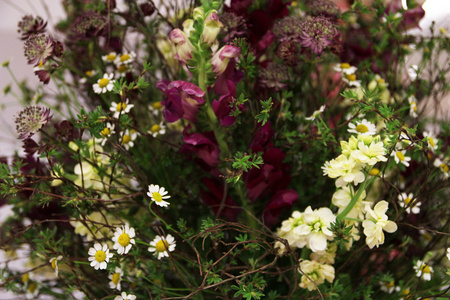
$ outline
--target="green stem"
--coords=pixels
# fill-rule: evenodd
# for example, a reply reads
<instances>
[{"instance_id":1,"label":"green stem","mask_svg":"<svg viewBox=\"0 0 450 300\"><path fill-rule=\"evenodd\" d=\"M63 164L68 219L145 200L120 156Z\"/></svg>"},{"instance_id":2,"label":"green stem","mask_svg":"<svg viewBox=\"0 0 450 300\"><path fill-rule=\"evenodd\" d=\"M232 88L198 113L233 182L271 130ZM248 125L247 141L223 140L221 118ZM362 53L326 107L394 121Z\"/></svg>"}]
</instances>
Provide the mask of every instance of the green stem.
<instances>
[{"instance_id":1,"label":"green stem","mask_svg":"<svg viewBox=\"0 0 450 300\"><path fill-rule=\"evenodd\" d=\"M367 185L372 183L377 177L373 177L368 180L366 179L363 183L358 190L356 194L353 195L351 200L349 204L337 217L338 219L343 220L347 215L353 208L361 196L363 192L364 192Z\"/></svg>"},{"instance_id":2,"label":"green stem","mask_svg":"<svg viewBox=\"0 0 450 300\"><path fill-rule=\"evenodd\" d=\"M152 214L158 219L161 220L166 227L167 229L172 230L173 230L171 226L167 224L164 220L153 211L151 207L153 202L152 200L149 204L149 209Z\"/></svg>"}]
</instances>

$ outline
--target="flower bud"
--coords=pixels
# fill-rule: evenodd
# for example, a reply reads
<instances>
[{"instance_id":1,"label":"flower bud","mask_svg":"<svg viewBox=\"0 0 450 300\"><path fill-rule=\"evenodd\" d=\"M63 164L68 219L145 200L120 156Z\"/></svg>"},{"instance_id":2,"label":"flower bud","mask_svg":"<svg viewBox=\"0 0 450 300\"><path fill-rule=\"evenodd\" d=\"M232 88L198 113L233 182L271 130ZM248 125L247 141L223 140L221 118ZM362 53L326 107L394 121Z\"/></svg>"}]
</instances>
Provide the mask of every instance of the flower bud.
<instances>
[{"instance_id":1,"label":"flower bud","mask_svg":"<svg viewBox=\"0 0 450 300\"><path fill-rule=\"evenodd\" d=\"M193 26L194 22L194 20L190 19L186 19L183 23L183 31L187 37L190 37L190 33L195 30Z\"/></svg>"},{"instance_id":2,"label":"flower bud","mask_svg":"<svg viewBox=\"0 0 450 300\"><path fill-rule=\"evenodd\" d=\"M202 7L198 7L193 10L193 19L197 21L201 21L203 20L205 16L204 15L204 11Z\"/></svg>"},{"instance_id":3,"label":"flower bud","mask_svg":"<svg viewBox=\"0 0 450 300\"><path fill-rule=\"evenodd\" d=\"M214 11L209 14L205 20L204 25L204 27L202 35L203 41L209 45L213 44L223 25L219 20L219 18L216 11Z\"/></svg>"},{"instance_id":4,"label":"flower bud","mask_svg":"<svg viewBox=\"0 0 450 300\"><path fill-rule=\"evenodd\" d=\"M213 71L218 75L222 74L225 70L226 69L230 59L239 56L241 50L237 47L232 45L226 45L217 51L215 55L213 56L211 60L211 64L213 65Z\"/></svg>"},{"instance_id":5,"label":"flower bud","mask_svg":"<svg viewBox=\"0 0 450 300\"><path fill-rule=\"evenodd\" d=\"M170 41L175 45L177 53L177 57L180 61L180 62L184 64L189 59L191 59L191 53L194 49L193 45L192 44L186 36L184 32L177 28L173 30L172 30L169 36Z\"/></svg>"}]
</instances>

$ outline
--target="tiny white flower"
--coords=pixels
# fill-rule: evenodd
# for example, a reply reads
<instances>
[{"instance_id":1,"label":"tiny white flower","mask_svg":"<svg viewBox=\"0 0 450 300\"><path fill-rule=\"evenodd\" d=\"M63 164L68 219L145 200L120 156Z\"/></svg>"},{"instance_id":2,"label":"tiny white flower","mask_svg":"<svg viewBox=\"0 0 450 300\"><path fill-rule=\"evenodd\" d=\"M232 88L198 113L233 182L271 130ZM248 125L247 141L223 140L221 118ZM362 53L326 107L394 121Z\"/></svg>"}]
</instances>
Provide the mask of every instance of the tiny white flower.
<instances>
[{"instance_id":1,"label":"tiny white flower","mask_svg":"<svg viewBox=\"0 0 450 300\"><path fill-rule=\"evenodd\" d=\"M114 112L113 118L119 118L119 115L122 115L130 112L131 108L135 107L134 106L133 104L129 104L129 100L127 99L126 98L125 102L121 102L117 103L113 101L111 104L110 111Z\"/></svg>"},{"instance_id":2,"label":"tiny white flower","mask_svg":"<svg viewBox=\"0 0 450 300\"><path fill-rule=\"evenodd\" d=\"M54 270L55 270L55 275L58 276L59 269L58 268L58 261L60 261L63 257L61 256L57 256L59 257L54 257L49 260L49 262Z\"/></svg>"},{"instance_id":3,"label":"tiny white flower","mask_svg":"<svg viewBox=\"0 0 450 300\"><path fill-rule=\"evenodd\" d=\"M84 84L85 83L87 82L87 78L90 78L96 75L97 75L98 72L95 70L89 70L85 72L86 77L84 77L80 79L80 83Z\"/></svg>"},{"instance_id":4,"label":"tiny white flower","mask_svg":"<svg viewBox=\"0 0 450 300\"><path fill-rule=\"evenodd\" d=\"M169 234L165 237L159 236L159 235L155 237L155 238L151 243L150 241L150 246L148 249L149 252L154 252L154 254L159 260L164 257L169 257L168 251L169 252L173 252L175 249L176 245L175 238L171 235Z\"/></svg>"},{"instance_id":5,"label":"tiny white flower","mask_svg":"<svg viewBox=\"0 0 450 300\"><path fill-rule=\"evenodd\" d=\"M103 137L99 139L95 139L95 142L101 144L101 146L104 146L109 137L115 134L114 127L115 129L115 125L108 122L109 123L106 123L104 128L101 132L100 130L100 135Z\"/></svg>"},{"instance_id":6,"label":"tiny white flower","mask_svg":"<svg viewBox=\"0 0 450 300\"><path fill-rule=\"evenodd\" d=\"M162 104L160 104L162 103L158 101L156 102L155 102L150 105L149 106L149 110L154 114L152 115L158 116L162 110L163 108Z\"/></svg>"},{"instance_id":7,"label":"tiny white flower","mask_svg":"<svg viewBox=\"0 0 450 300\"><path fill-rule=\"evenodd\" d=\"M351 66L350 64L346 63L342 63L335 65L333 68L335 71L344 73L345 74L353 74L357 71L357 67Z\"/></svg>"},{"instance_id":8,"label":"tiny white flower","mask_svg":"<svg viewBox=\"0 0 450 300\"><path fill-rule=\"evenodd\" d=\"M136 57L136 53L133 51L129 53L124 53L119 56L116 57L114 61L115 64L118 65L124 64L128 64L132 63L135 59Z\"/></svg>"},{"instance_id":9,"label":"tiny white flower","mask_svg":"<svg viewBox=\"0 0 450 300\"><path fill-rule=\"evenodd\" d=\"M120 141L121 145L123 145L124 146L126 150L128 150L132 147L134 147L134 140L137 138L138 134L134 129L129 130L127 129L123 134L123 135Z\"/></svg>"},{"instance_id":10,"label":"tiny white flower","mask_svg":"<svg viewBox=\"0 0 450 300\"><path fill-rule=\"evenodd\" d=\"M88 254L91 256L87 259L92 262L90 264L95 270L102 269L106 269L108 263L110 258L114 255L113 254L109 252L108 246L105 244L101 245L100 243L97 243L93 245L95 246L89 249Z\"/></svg>"},{"instance_id":11,"label":"tiny white flower","mask_svg":"<svg viewBox=\"0 0 450 300\"><path fill-rule=\"evenodd\" d=\"M388 202L382 200L375 205L374 209L372 209L367 205L365 209L366 211L366 220L363 221L362 225L364 229L364 233L366 236L366 243L371 249L375 246L379 247L379 245L384 243L384 235L383 230L387 232L392 233L397 230L397 226L395 222L388 220L388 216L385 214L388 209Z\"/></svg>"},{"instance_id":12,"label":"tiny white flower","mask_svg":"<svg viewBox=\"0 0 450 300\"><path fill-rule=\"evenodd\" d=\"M162 121L160 124L154 124L150 129L148 132L150 134L154 137L158 137L156 136L165 134L165 126Z\"/></svg>"},{"instance_id":13,"label":"tiny white flower","mask_svg":"<svg viewBox=\"0 0 450 300\"><path fill-rule=\"evenodd\" d=\"M94 92L98 94L106 93L108 91L112 91L112 90L114 86L114 79L113 81L114 74L109 74L105 73L103 77L104 78L99 79L98 82L93 85Z\"/></svg>"},{"instance_id":14,"label":"tiny white flower","mask_svg":"<svg viewBox=\"0 0 450 300\"><path fill-rule=\"evenodd\" d=\"M309 120L311 121L315 120L315 118L323 112L324 112L325 108L325 105L322 105L319 109L319 110L314 111L312 115L309 117L308 117L304 119Z\"/></svg>"},{"instance_id":15,"label":"tiny white flower","mask_svg":"<svg viewBox=\"0 0 450 300\"><path fill-rule=\"evenodd\" d=\"M421 202L418 202L414 197L413 193L405 194L407 193L403 193L398 196L399 204L402 207L406 207L406 212L408 213L419 214L420 210Z\"/></svg>"},{"instance_id":16,"label":"tiny white flower","mask_svg":"<svg viewBox=\"0 0 450 300\"><path fill-rule=\"evenodd\" d=\"M438 140L433 133L424 131L423 134L424 138L427 138L428 145L431 151L433 151L433 152L438 149Z\"/></svg>"},{"instance_id":17,"label":"tiny white flower","mask_svg":"<svg viewBox=\"0 0 450 300\"><path fill-rule=\"evenodd\" d=\"M27 287L26 294L26 298L29 299L36 299L36 298L39 293L39 287L37 283L33 281L31 282L29 282Z\"/></svg>"},{"instance_id":18,"label":"tiny white flower","mask_svg":"<svg viewBox=\"0 0 450 300\"><path fill-rule=\"evenodd\" d=\"M433 164L436 168L440 168L440 169L443 173L445 178L449 178L450 176L450 162L449 164L448 160L443 160L439 158L436 158Z\"/></svg>"},{"instance_id":19,"label":"tiny white flower","mask_svg":"<svg viewBox=\"0 0 450 300\"><path fill-rule=\"evenodd\" d=\"M135 240L133 239L135 236L135 230L127 224L124 226L116 228L116 232L114 234L113 241L115 244L113 245L113 249L117 250L118 254L122 255L123 254L127 254L131 248L134 243L135 245Z\"/></svg>"},{"instance_id":20,"label":"tiny white flower","mask_svg":"<svg viewBox=\"0 0 450 300\"><path fill-rule=\"evenodd\" d=\"M409 161L411 161L411 157L405 156L406 152L406 150L394 150L391 154L391 156L393 156L397 164L401 164L400 163L408 167L410 166Z\"/></svg>"},{"instance_id":21,"label":"tiny white flower","mask_svg":"<svg viewBox=\"0 0 450 300\"><path fill-rule=\"evenodd\" d=\"M115 74L116 78L118 78L125 77L128 72L130 72L131 69L130 69L129 65L125 64L120 64L118 65L117 66L116 72Z\"/></svg>"},{"instance_id":22,"label":"tiny white flower","mask_svg":"<svg viewBox=\"0 0 450 300\"><path fill-rule=\"evenodd\" d=\"M420 260L419 259L414 267L415 272L416 270L416 276L420 278L421 276L424 280L429 281L431 280L431 273L433 273L433 268L429 265Z\"/></svg>"},{"instance_id":23,"label":"tiny white flower","mask_svg":"<svg viewBox=\"0 0 450 300\"><path fill-rule=\"evenodd\" d=\"M123 272L121 268L117 267L116 267L114 273L109 275L108 278L108 279L112 280L109 283L110 288L113 289L121 290L121 279L122 281Z\"/></svg>"},{"instance_id":24,"label":"tiny white flower","mask_svg":"<svg viewBox=\"0 0 450 300\"><path fill-rule=\"evenodd\" d=\"M380 282L380 289L385 292L389 294L393 293L396 288L395 285L395 281L391 280L393 281L390 281Z\"/></svg>"},{"instance_id":25,"label":"tiny white flower","mask_svg":"<svg viewBox=\"0 0 450 300\"><path fill-rule=\"evenodd\" d=\"M116 52L110 52L109 54L102 56L102 60L105 62L110 63L114 62L116 60L117 56Z\"/></svg>"},{"instance_id":26,"label":"tiny white flower","mask_svg":"<svg viewBox=\"0 0 450 300\"><path fill-rule=\"evenodd\" d=\"M122 292L121 295L115 297L114 300L135 300L137 296L130 294L128 296L126 292Z\"/></svg>"},{"instance_id":27,"label":"tiny white flower","mask_svg":"<svg viewBox=\"0 0 450 300\"><path fill-rule=\"evenodd\" d=\"M364 118L361 122L357 121L356 124L352 123L349 123L349 127L348 132L363 135L361 136L374 135L376 134L376 126L370 122L365 119Z\"/></svg>"},{"instance_id":28,"label":"tiny white flower","mask_svg":"<svg viewBox=\"0 0 450 300\"><path fill-rule=\"evenodd\" d=\"M149 188L149 192L147 192L147 195L152 198L150 199L153 201L158 205L162 207L168 207L170 203L166 201L164 201L164 199L168 199L171 197L165 189L164 187L159 187L159 185L150 184L148 188Z\"/></svg>"},{"instance_id":29,"label":"tiny white flower","mask_svg":"<svg viewBox=\"0 0 450 300\"><path fill-rule=\"evenodd\" d=\"M418 110L417 105L417 100L415 96L413 95L408 98L408 101L410 105L410 116L414 118L416 118L418 117L417 110Z\"/></svg>"},{"instance_id":30,"label":"tiny white flower","mask_svg":"<svg viewBox=\"0 0 450 300\"><path fill-rule=\"evenodd\" d=\"M360 87L361 85L361 81L357 80L355 74L345 74L344 72L344 76L342 78L343 81L345 82L350 86Z\"/></svg>"},{"instance_id":31,"label":"tiny white flower","mask_svg":"<svg viewBox=\"0 0 450 300\"><path fill-rule=\"evenodd\" d=\"M417 79L418 75L418 66L416 65L411 65L408 69L408 74L411 80L413 80L413 81Z\"/></svg>"}]
</instances>

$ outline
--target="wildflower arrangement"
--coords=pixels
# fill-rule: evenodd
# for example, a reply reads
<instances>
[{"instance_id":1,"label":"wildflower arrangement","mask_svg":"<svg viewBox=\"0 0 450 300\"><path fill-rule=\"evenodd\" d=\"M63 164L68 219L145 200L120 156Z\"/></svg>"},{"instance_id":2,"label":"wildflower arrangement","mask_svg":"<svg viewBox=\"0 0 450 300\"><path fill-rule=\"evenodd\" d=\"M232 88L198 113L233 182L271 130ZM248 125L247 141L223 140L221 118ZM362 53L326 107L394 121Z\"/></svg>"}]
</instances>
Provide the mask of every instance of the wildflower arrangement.
<instances>
[{"instance_id":1,"label":"wildflower arrangement","mask_svg":"<svg viewBox=\"0 0 450 300\"><path fill-rule=\"evenodd\" d=\"M450 53L450 38L444 29L422 28L429 36L411 36L406 30L417 27L425 12L415 0L407 1L408 9L402 8L401 1L376 1L369 7L357 1L307 0L205 1L163 2L157 7L153 1L65 0L66 18L53 29L40 16L24 16L18 25L26 59L43 85L34 91L24 82L4 89L27 105L15 117L17 137L23 141L24 155L0 158L0 205L8 204L14 213L1 226L1 248L8 260L1 265L1 288L34 299L50 296L54 299L442 299L450 292L450 220L449 197L450 137L449 114L442 116L441 101L449 94L448 67L437 59ZM407 60L415 50L422 54L419 66L408 66ZM27 261L19 271L10 264L19 252Z\"/></svg>"}]
</instances>

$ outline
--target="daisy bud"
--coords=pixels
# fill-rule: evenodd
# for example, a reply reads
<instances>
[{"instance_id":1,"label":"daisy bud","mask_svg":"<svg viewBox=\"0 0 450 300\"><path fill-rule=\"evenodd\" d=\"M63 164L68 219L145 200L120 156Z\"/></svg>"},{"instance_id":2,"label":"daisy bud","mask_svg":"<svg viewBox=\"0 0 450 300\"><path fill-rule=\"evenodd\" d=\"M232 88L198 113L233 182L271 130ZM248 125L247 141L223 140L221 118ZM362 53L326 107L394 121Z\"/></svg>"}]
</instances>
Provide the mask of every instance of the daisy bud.
<instances>
[{"instance_id":1,"label":"daisy bud","mask_svg":"<svg viewBox=\"0 0 450 300\"><path fill-rule=\"evenodd\" d=\"M226 45L217 51L215 55L213 56L211 60L211 64L213 65L213 71L218 75L222 74L225 70L228 64L230 59L239 56L240 52L240 48L230 45Z\"/></svg>"},{"instance_id":2,"label":"daisy bud","mask_svg":"<svg viewBox=\"0 0 450 300\"><path fill-rule=\"evenodd\" d=\"M177 28L173 30L172 30L169 36L170 41L174 44L176 49L178 58L183 65L188 60L192 58L191 53L194 49L194 47L191 42L187 38L184 32Z\"/></svg>"},{"instance_id":3,"label":"daisy bud","mask_svg":"<svg viewBox=\"0 0 450 300\"><path fill-rule=\"evenodd\" d=\"M209 45L212 45L216 39L217 35L219 34L220 30L223 26L223 25L219 20L219 18L216 11L214 11L209 14L205 20L204 25L203 33L202 34L203 41Z\"/></svg>"}]
</instances>

